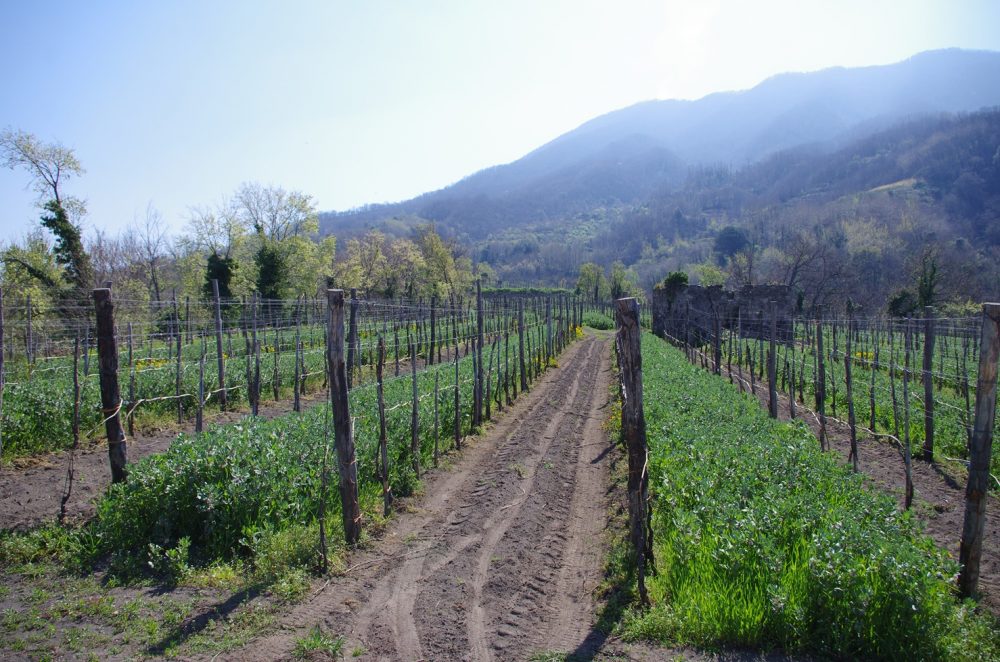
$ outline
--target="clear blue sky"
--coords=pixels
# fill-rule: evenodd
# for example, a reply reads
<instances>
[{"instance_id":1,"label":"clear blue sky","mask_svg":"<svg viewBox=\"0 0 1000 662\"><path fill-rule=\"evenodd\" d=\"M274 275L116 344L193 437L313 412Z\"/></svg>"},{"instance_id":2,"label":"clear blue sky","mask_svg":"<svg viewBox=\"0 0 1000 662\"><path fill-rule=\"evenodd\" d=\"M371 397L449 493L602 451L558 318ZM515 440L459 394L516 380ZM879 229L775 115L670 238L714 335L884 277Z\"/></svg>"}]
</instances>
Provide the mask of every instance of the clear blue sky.
<instances>
[{"instance_id":1,"label":"clear blue sky","mask_svg":"<svg viewBox=\"0 0 1000 662\"><path fill-rule=\"evenodd\" d=\"M697 98L714 91L748 88L775 73L894 62L923 50L952 47L1000 50L1000 3L994 0L910 1L635 1L541 0L369 1L232 1L102 2L10 0L0 5L0 127L22 129L73 148L88 172L69 184L68 191L89 201L85 227L118 231L153 202L175 232L183 228L189 207L212 205L248 180L311 193L321 210L343 209L370 202L395 201L441 187L486 166L508 162L596 115L651 98ZM0 241L19 237L38 219L25 173L2 170L0 174Z\"/></svg>"}]
</instances>

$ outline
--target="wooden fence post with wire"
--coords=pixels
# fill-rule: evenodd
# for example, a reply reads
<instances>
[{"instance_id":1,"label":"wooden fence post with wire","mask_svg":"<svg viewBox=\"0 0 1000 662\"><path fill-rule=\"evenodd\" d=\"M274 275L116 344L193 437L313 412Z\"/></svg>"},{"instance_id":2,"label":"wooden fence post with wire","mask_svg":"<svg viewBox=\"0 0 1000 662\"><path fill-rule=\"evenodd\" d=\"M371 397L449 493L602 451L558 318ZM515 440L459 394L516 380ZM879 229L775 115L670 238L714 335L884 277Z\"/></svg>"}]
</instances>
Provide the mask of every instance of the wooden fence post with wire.
<instances>
[{"instance_id":1,"label":"wooden fence post with wire","mask_svg":"<svg viewBox=\"0 0 1000 662\"><path fill-rule=\"evenodd\" d=\"M330 393L338 467L340 495L346 543L353 545L359 541L361 530L361 515L359 506L357 469L353 429L349 407L347 373L344 357L344 290L327 290L329 312L327 334L327 361L330 384Z\"/></svg>"},{"instance_id":2,"label":"wooden fence post with wire","mask_svg":"<svg viewBox=\"0 0 1000 662\"><path fill-rule=\"evenodd\" d=\"M777 367L776 346L777 324L777 306L775 301L770 301L768 306L769 316L769 330L768 334L769 346L766 362L768 385L768 410L770 418L777 418L778 414L777 387ZM760 328L763 332L763 323Z\"/></svg>"},{"instance_id":3,"label":"wooden fence post with wire","mask_svg":"<svg viewBox=\"0 0 1000 662\"><path fill-rule=\"evenodd\" d=\"M218 380L219 397L220 409L225 410L227 406L227 394L225 376L225 359L223 349L223 324L221 312L221 306L219 284L218 279L212 279L212 285L214 305L217 360Z\"/></svg>"},{"instance_id":4,"label":"wooden fence post with wire","mask_svg":"<svg viewBox=\"0 0 1000 662\"><path fill-rule=\"evenodd\" d=\"M933 307L927 305L924 309L924 323L923 372L924 398L924 424L925 434L922 452L923 459L929 462L933 461L934 433L934 408L933 385L933 355L935 343L935 324Z\"/></svg>"},{"instance_id":5,"label":"wooden fence post with wire","mask_svg":"<svg viewBox=\"0 0 1000 662\"><path fill-rule=\"evenodd\" d=\"M637 563L638 587L641 601L645 606L649 603L645 583L647 561L652 563L652 544L648 506L647 440L643 406L641 346L641 333L638 303L635 298L617 299L617 329L616 345L621 376L622 398L622 436L626 445L628 461L628 476L627 485L631 542Z\"/></svg>"},{"instance_id":6,"label":"wooden fence post with wire","mask_svg":"<svg viewBox=\"0 0 1000 662\"><path fill-rule=\"evenodd\" d=\"M993 429L995 420L998 359L1000 355L1000 303L985 303L983 307L983 312L975 411L975 418L970 451L969 473L966 494L966 505L959 560L961 567L958 582L962 597L976 597L979 577L983 537L986 520L986 511Z\"/></svg>"},{"instance_id":7,"label":"wooden fence post with wire","mask_svg":"<svg viewBox=\"0 0 1000 662\"><path fill-rule=\"evenodd\" d=\"M114 319L114 309L111 297L111 290L107 288L93 289L97 327L97 343L102 411L108 443L110 464L113 483L123 482L127 475L126 469L127 451L125 434L121 424L120 413L122 403L118 380L118 353Z\"/></svg>"}]
</instances>

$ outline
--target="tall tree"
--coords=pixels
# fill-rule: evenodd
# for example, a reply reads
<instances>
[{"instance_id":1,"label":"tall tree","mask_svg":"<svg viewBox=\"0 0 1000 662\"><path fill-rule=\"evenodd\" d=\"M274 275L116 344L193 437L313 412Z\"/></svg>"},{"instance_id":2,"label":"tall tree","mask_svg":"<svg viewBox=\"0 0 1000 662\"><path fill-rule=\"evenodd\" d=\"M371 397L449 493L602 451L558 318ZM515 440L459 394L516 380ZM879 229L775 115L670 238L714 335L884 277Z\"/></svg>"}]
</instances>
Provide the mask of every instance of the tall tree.
<instances>
[{"instance_id":1,"label":"tall tree","mask_svg":"<svg viewBox=\"0 0 1000 662\"><path fill-rule=\"evenodd\" d=\"M30 176L30 185L38 194L37 203L43 210L40 223L54 235L55 243L53 249L57 264L63 267L61 284L41 279L49 286L55 286L64 302L68 304L86 295L93 282L93 269L83 244L78 220L85 214L85 203L81 200L63 192L63 184L74 175L81 175L84 171L72 150L57 143L45 144L30 133L8 129L0 133L0 158L5 166L11 169L25 169Z\"/></svg>"}]
</instances>

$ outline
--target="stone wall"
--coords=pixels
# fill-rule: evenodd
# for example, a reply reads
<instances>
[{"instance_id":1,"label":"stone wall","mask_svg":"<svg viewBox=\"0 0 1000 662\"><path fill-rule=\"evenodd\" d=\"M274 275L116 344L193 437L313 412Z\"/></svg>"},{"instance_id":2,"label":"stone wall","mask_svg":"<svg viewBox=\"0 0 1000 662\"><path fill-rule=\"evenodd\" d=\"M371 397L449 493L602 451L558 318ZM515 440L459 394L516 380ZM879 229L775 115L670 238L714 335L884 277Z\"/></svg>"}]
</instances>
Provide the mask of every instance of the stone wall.
<instances>
[{"instance_id":1,"label":"stone wall","mask_svg":"<svg viewBox=\"0 0 1000 662\"><path fill-rule=\"evenodd\" d=\"M778 321L776 341L787 342L791 339L791 320L796 311L796 298L790 287L777 285L748 286L738 291L727 291L718 286L708 287L682 285L654 290L652 300L653 332L674 341L700 345L706 343L714 333L717 318L722 329L740 330L742 337L770 339L770 302L775 302Z\"/></svg>"}]
</instances>

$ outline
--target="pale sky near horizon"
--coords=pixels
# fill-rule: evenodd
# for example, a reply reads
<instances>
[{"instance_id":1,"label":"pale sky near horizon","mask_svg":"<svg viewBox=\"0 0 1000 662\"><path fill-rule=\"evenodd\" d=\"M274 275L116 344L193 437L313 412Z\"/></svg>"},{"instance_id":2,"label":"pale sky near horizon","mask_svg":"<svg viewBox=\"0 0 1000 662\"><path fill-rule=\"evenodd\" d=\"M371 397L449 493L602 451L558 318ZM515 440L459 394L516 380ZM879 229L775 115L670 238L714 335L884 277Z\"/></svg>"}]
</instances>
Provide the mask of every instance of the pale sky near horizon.
<instances>
[{"instance_id":1,"label":"pale sky near horizon","mask_svg":"<svg viewBox=\"0 0 1000 662\"><path fill-rule=\"evenodd\" d=\"M1000 1L976 0L890 2L885 0L647 1L545 0L392 2L254 1L89 2L0 0L0 128L21 129L74 149L87 172L67 184L67 191L88 200L87 232L100 228L116 233L153 204L174 232L182 230L191 207L215 205L247 180L312 194L320 210L341 210L367 203L401 200L442 187L484 167L509 162L597 115L652 98L694 99L716 91L746 89L777 73L897 62L923 50L952 47L1000 50ZM39 217L25 172L0 169L0 242L21 238Z\"/></svg>"}]
</instances>

